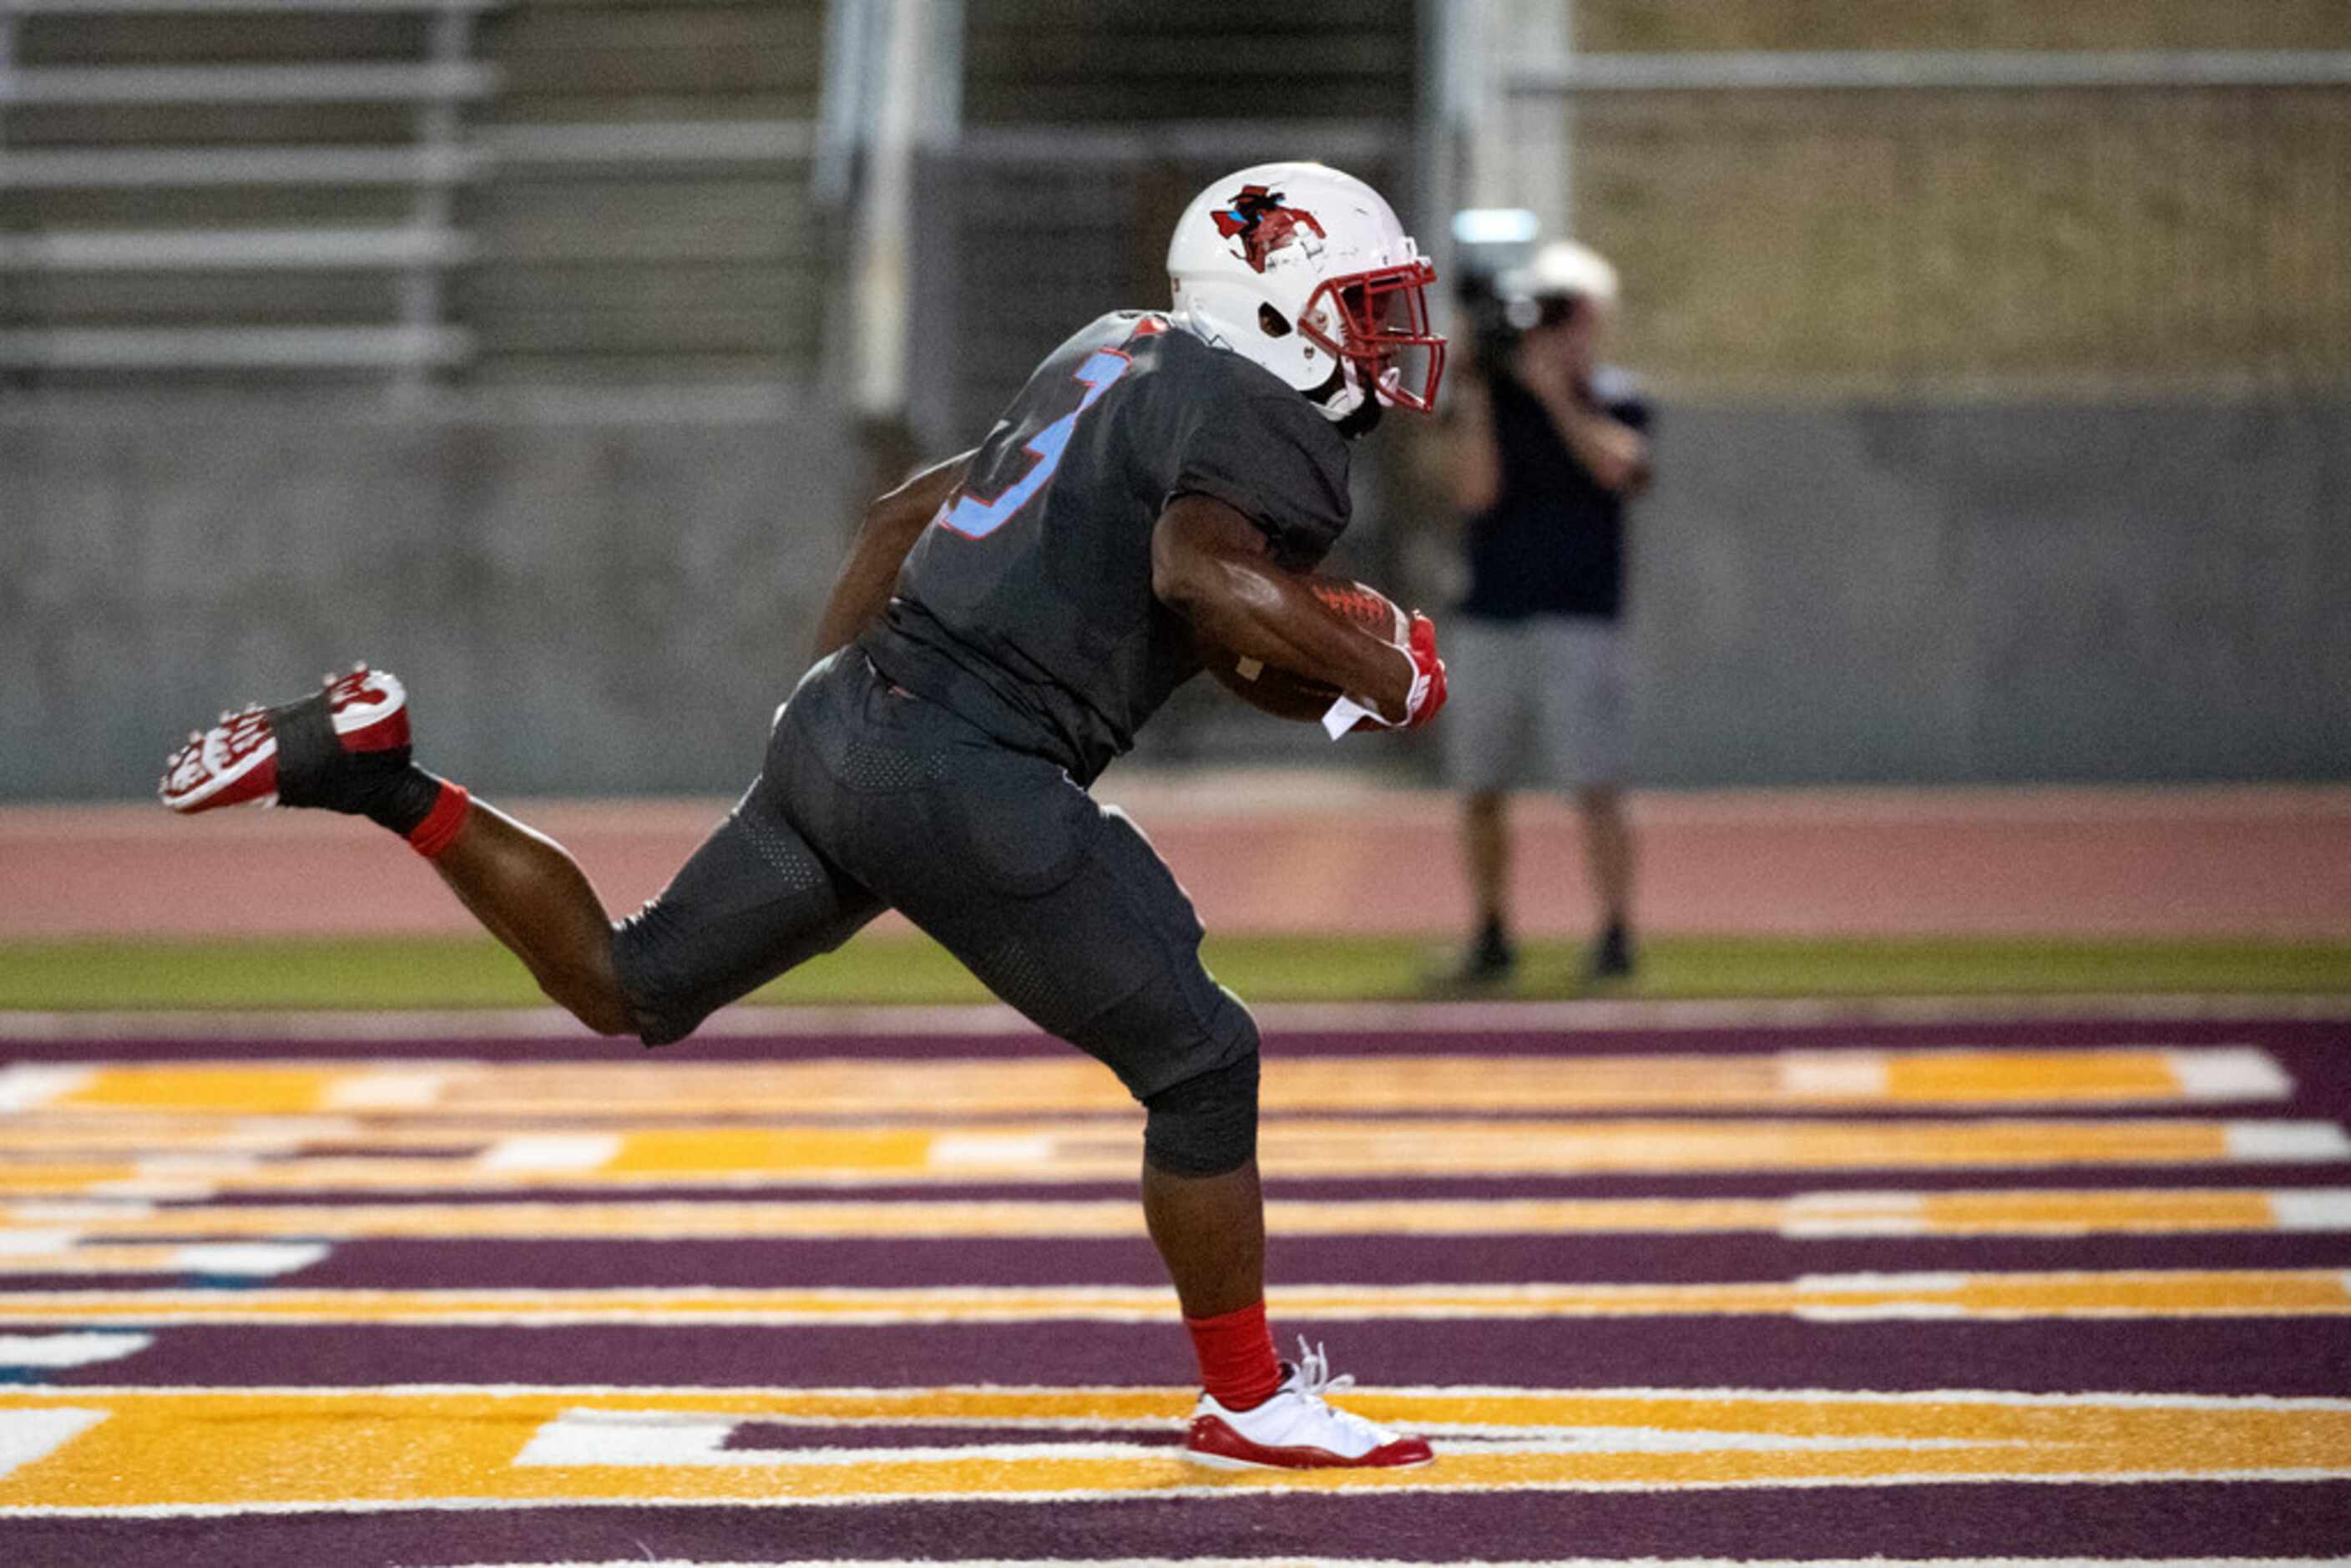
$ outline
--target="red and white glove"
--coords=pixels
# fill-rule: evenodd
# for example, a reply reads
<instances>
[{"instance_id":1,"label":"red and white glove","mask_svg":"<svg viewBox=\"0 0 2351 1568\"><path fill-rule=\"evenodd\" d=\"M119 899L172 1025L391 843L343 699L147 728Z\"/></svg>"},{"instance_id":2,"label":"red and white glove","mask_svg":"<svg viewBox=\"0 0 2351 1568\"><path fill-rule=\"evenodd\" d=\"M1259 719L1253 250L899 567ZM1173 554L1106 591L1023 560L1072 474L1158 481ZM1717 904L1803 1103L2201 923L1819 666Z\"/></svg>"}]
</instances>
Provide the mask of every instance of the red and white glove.
<instances>
[{"instance_id":1,"label":"red and white glove","mask_svg":"<svg viewBox=\"0 0 2351 1568\"><path fill-rule=\"evenodd\" d=\"M1410 614L1406 642L1396 650L1410 660L1413 674L1403 720L1394 721L1344 695L1338 699L1322 719L1323 726L1334 740L1363 725L1402 729L1416 728L1430 721L1443 706L1447 694L1446 666L1437 654L1436 629L1432 621L1416 610Z\"/></svg>"}]
</instances>

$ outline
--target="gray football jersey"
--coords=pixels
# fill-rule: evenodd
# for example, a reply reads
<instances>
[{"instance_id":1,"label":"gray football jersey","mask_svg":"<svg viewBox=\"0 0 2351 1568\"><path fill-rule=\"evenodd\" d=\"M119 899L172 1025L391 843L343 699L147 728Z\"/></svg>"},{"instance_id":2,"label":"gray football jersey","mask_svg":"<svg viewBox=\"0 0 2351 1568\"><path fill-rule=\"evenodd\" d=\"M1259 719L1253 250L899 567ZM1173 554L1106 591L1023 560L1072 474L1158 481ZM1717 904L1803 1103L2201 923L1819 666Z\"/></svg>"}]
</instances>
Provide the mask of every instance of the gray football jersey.
<instances>
[{"instance_id":1,"label":"gray football jersey","mask_svg":"<svg viewBox=\"0 0 2351 1568\"><path fill-rule=\"evenodd\" d=\"M908 555L885 616L860 640L875 666L904 688L947 706L1005 744L1057 758L1082 783L1092 781L1176 688L1204 667L1188 623L1151 591L1153 528L1171 497L1194 491L1229 504L1264 530L1279 565L1301 571L1321 562L1349 522L1348 445L1311 402L1251 361L1206 344L1157 314L1119 311L1092 322L1046 358L979 447L967 476Z\"/></svg>"}]
</instances>

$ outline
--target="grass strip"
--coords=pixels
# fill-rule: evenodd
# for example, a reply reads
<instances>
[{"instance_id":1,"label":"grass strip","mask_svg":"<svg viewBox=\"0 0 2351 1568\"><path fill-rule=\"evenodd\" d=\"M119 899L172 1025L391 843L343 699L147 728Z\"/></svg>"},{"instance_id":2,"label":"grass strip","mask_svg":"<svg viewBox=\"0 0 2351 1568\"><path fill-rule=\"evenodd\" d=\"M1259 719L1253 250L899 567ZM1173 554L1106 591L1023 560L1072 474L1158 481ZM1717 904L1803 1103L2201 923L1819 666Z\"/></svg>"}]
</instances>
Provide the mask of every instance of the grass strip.
<instances>
[{"instance_id":1,"label":"grass strip","mask_svg":"<svg viewBox=\"0 0 2351 1568\"><path fill-rule=\"evenodd\" d=\"M1911 939L1660 936L1644 946L1637 978L1608 988L1607 995L1668 998L2088 993L2351 993L2351 943L2227 940ZM543 1000L519 964L486 938L374 938L298 941L47 941L0 945L0 1010L472 1009L538 1005ZM1452 953L1436 940L1403 937L1241 935L1212 937L1203 950L1210 968L1246 998L1261 1001L1395 999L1428 997ZM987 994L950 956L923 936L866 936L754 994L764 1005L949 1004L985 1001ZM1580 946L1535 940L1525 945L1515 985L1486 995L1552 999L1582 994Z\"/></svg>"}]
</instances>

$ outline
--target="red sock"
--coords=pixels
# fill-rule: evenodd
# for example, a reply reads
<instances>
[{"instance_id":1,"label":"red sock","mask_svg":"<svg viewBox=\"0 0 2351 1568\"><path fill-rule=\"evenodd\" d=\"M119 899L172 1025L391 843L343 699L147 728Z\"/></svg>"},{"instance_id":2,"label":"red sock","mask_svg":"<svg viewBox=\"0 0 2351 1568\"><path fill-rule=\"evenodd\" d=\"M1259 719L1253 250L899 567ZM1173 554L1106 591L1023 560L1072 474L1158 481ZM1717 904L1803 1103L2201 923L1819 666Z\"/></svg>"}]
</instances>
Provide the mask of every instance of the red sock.
<instances>
[{"instance_id":1,"label":"red sock","mask_svg":"<svg viewBox=\"0 0 2351 1568\"><path fill-rule=\"evenodd\" d=\"M1247 1307L1207 1319L1184 1319L1194 1343L1207 1392L1229 1410L1249 1410L1270 1398L1280 1385L1281 1373L1266 1322L1262 1300Z\"/></svg>"},{"instance_id":2,"label":"red sock","mask_svg":"<svg viewBox=\"0 0 2351 1568\"><path fill-rule=\"evenodd\" d=\"M435 858L448 849L463 828L470 812L470 795L462 786L444 780L434 805L424 819L406 835L407 841L418 853L428 859Z\"/></svg>"}]
</instances>

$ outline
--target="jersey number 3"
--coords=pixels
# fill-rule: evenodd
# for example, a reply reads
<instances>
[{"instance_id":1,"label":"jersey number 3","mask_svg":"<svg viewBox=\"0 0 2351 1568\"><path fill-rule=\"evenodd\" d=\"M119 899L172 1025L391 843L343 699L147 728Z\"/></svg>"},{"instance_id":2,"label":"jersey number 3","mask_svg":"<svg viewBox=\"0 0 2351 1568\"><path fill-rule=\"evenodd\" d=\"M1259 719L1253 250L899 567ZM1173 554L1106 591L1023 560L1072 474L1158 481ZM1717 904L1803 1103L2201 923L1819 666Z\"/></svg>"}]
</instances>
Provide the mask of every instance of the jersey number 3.
<instances>
[{"instance_id":1,"label":"jersey number 3","mask_svg":"<svg viewBox=\"0 0 2351 1568\"><path fill-rule=\"evenodd\" d=\"M1072 377L1084 389L1074 409L1040 431L1025 447L1031 460L1025 473L994 497L987 500L967 491L942 507L935 521L940 526L967 538L982 539L1009 521L1050 479L1061 461L1078 420L1131 366L1131 357L1118 350L1100 350L1084 360Z\"/></svg>"}]
</instances>

